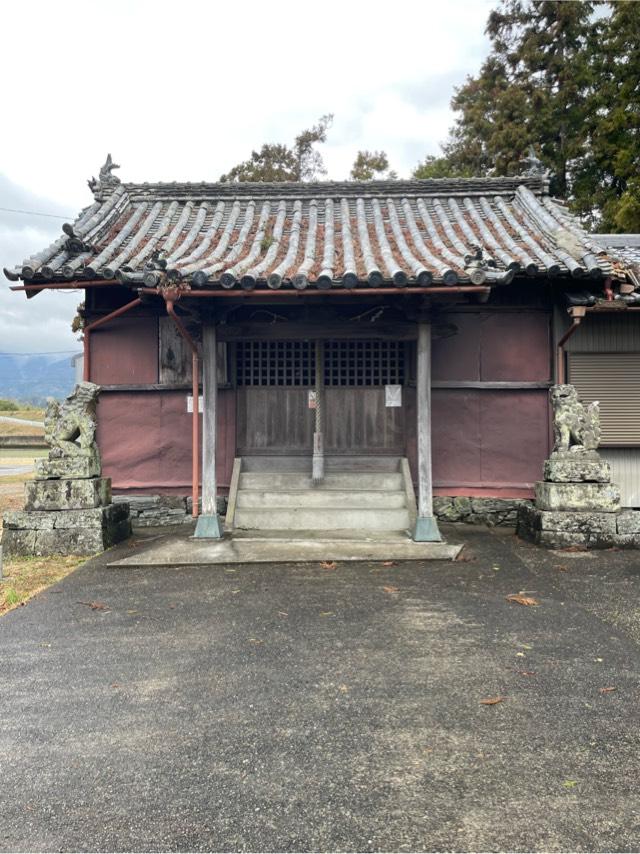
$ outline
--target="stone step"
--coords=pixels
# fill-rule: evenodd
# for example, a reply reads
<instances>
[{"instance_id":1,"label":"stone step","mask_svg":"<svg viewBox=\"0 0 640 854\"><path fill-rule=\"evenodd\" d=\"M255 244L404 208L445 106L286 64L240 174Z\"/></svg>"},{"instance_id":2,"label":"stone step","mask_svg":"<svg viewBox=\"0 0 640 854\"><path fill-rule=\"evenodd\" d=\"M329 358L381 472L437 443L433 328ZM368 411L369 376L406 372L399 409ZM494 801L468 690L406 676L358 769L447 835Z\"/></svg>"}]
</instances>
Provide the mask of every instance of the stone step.
<instances>
[{"instance_id":1,"label":"stone step","mask_svg":"<svg viewBox=\"0 0 640 854\"><path fill-rule=\"evenodd\" d=\"M406 499L404 491L368 490L332 490L311 488L307 489L270 491L266 490L242 489L238 492L236 508L278 509L291 508L324 508L333 510L382 508L397 509L406 507Z\"/></svg>"},{"instance_id":2,"label":"stone step","mask_svg":"<svg viewBox=\"0 0 640 854\"><path fill-rule=\"evenodd\" d=\"M344 529L401 531L410 528L410 517L407 509L387 508L366 509L336 508L315 508L259 509L238 507L235 512L234 527L242 529L268 530L272 529L305 530L311 529L318 530Z\"/></svg>"},{"instance_id":3,"label":"stone step","mask_svg":"<svg viewBox=\"0 0 640 854\"><path fill-rule=\"evenodd\" d=\"M239 483L239 489L261 490L265 491L282 490L341 490L345 491L360 490L381 490L398 491L403 489L402 475L398 472L381 473L328 473L320 484L314 487L310 474L298 472L247 472L240 474Z\"/></svg>"}]
</instances>

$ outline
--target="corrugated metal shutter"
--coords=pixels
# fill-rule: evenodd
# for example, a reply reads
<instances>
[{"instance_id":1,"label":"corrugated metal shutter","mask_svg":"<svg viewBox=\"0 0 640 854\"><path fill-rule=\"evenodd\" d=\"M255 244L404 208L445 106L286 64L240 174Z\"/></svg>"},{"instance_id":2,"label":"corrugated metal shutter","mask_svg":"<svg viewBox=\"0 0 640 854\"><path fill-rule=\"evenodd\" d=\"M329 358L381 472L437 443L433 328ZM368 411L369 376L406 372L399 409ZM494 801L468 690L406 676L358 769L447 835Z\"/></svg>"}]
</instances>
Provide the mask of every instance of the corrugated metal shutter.
<instances>
[{"instance_id":1,"label":"corrugated metal shutter","mask_svg":"<svg viewBox=\"0 0 640 854\"><path fill-rule=\"evenodd\" d=\"M602 435L601 444L611 446L640 446L640 353L628 353L574 353L568 354L569 381L576 386L581 400L587 403L597 400L600 404Z\"/></svg>"}]
</instances>

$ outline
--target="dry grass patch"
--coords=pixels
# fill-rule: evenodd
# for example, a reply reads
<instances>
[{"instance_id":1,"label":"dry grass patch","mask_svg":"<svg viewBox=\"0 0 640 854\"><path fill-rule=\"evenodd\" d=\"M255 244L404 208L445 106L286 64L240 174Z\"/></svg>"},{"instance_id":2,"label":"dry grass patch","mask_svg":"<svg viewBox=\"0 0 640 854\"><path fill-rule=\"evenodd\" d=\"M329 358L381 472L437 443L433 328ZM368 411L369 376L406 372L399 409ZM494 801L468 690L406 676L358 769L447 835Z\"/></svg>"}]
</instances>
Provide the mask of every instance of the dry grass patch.
<instances>
[{"instance_id":1,"label":"dry grass patch","mask_svg":"<svg viewBox=\"0 0 640 854\"><path fill-rule=\"evenodd\" d=\"M0 581L0 616L21 605L40 592L66 576L88 559L86 557L72 556L48 556L5 559L3 569L4 576ZM33 476L29 472L10 476L0 477L0 543L2 531L2 514L7 510L21 510L24 505L24 483ZM17 465L22 464L22 460L13 458L10 463ZM26 462L33 462L33 455L29 452L30 456Z\"/></svg>"},{"instance_id":2,"label":"dry grass patch","mask_svg":"<svg viewBox=\"0 0 640 854\"><path fill-rule=\"evenodd\" d=\"M9 611L21 605L51 585L65 577L86 561L87 557L71 556L39 557L14 558L5 562L4 567L4 576L0 583L0 616Z\"/></svg>"},{"instance_id":3,"label":"dry grass patch","mask_svg":"<svg viewBox=\"0 0 640 854\"><path fill-rule=\"evenodd\" d=\"M8 422L4 421L0 421L0 436L40 436L44 437L44 428L17 423Z\"/></svg>"},{"instance_id":4,"label":"dry grass patch","mask_svg":"<svg viewBox=\"0 0 640 854\"><path fill-rule=\"evenodd\" d=\"M30 420L42 421L44 418L44 409L37 407L26 407L13 410L7 409L4 410L0 408L0 416Z\"/></svg>"}]
</instances>

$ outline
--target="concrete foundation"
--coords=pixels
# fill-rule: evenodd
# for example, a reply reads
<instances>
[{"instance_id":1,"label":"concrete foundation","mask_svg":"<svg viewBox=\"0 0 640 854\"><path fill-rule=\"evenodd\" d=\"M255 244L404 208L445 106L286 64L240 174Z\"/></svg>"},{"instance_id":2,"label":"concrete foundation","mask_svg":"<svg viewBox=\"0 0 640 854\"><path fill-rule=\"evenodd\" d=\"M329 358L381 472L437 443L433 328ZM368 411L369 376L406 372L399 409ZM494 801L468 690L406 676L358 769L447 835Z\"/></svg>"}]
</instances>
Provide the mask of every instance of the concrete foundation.
<instances>
[{"instance_id":1,"label":"concrete foundation","mask_svg":"<svg viewBox=\"0 0 640 854\"><path fill-rule=\"evenodd\" d=\"M406 535L389 532L364 536L360 531L297 531L293 537L291 531L240 532L226 533L220 541L188 538L183 534L170 534L127 557L109 564L113 567L152 566L169 566L174 567L213 564L254 563L299 563L315 561L455 560L463 545L443 543L415 543Z\"/></svg>"}]
</instances>

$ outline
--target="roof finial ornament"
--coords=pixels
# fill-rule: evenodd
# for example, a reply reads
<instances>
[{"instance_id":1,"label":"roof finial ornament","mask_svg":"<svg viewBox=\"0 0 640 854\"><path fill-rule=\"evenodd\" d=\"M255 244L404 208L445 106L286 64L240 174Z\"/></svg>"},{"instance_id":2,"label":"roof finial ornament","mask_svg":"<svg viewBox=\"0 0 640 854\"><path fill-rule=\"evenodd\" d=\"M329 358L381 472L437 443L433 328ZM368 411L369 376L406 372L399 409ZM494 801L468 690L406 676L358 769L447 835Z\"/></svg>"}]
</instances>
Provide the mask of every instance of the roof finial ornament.
<instances>
[{"instance_id":1,"label":"roof finial ornament","mask_svg":"<svg viewBox=\"0 0 640 854\"><path fill-rule=\"evenodd\" d=\"M105 190L109 190L121 183L120 179L115 175L112 174L113 170L120 168L119 164L113 162L111 154L109 153L104 164L100 167L99 178L92 177L88 182L89 187L97 200L101 202Z\"/></svg>"},{"instance_id":2,"label":"roof finial ornament","mask_svg":"<svg viewBox=\"0 0 640 854\"><path fill-rule=\"evenodd\" d=\"M547 170L541 160L537 156L533 145L530 145L529 147L527 156L522 159L523 164L527 167L524 174L529 176L546 178L549 174L549 170Z\"/></svg>"}]
</instances>

